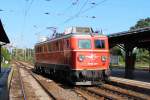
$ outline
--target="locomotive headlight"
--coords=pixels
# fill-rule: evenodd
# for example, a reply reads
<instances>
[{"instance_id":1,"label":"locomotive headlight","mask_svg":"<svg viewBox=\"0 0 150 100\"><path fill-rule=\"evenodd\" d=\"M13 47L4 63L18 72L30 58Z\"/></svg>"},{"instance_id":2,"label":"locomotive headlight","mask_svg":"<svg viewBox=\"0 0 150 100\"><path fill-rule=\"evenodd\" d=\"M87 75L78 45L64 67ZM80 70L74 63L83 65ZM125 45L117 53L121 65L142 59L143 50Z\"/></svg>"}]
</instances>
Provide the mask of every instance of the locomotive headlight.
<instances>
[{"instance_id":1,"label":"locomotive headlight","mask_svg":"<svg viewBox=\"0 0 150 100\"><path fill-rule=\"evenodd\" d=\"M107 59L107 57L105 56L101 56L101 59L104 63Z\"/></svg>"},{"instance_id":2,"label":"locomotive headlight","mask_svg":"<svg viewBox=\"0 0 150 100\"><path fill-rule=\"evenodd\" d=\"M85 58L85 56L81 55L79 55L79 61L83 61Z\"/></svg>"}]
</instances>

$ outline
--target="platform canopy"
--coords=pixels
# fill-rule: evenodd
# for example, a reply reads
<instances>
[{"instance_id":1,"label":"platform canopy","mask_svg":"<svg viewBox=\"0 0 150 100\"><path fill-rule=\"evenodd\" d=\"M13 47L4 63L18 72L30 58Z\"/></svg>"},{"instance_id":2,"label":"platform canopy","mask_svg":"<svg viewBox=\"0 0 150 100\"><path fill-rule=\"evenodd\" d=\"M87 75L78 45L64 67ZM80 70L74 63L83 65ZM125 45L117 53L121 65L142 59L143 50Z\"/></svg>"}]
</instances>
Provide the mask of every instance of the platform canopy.
<instances>
[{"instance_id":1,"label":"platform canopy","mask_svg":"<svg viewBox=\"0 0 150 100\"><path fill-rule=\"evenodd\" d=\"M10 43L10 42L3 27L1 20L0 21L0 45Z\"/></svg>"},{"instance_id":2,"label":"platform canopy","mask_svg":"<svg viewBox=\"0 0 150 100\"><path fill-rule=\"evenodd\" d=\"M1 46L6 44L9 43L10 43L10 42L6 34L1 21L0 19L0 74L1 72L1 63L2 59L1 54Z\"/></svg>"},{"instance_id":3,"label":"platform canopy","mask_svg":"<svg viewBox=\"0 0 150 100\"><path fill-rule=\"evenodd\" d=\"M135 47L144 48L150 48L150 27L144 27L146 28L142 28L134 30L121 32L108 35L109 39L110 48L111 47L112 47L116 45L117 44L126 44L131 45Z\"/></svg>"},{"instance_id":4,"label":"platform canopy","mask_svg":"<svg viewBox=\"0 0 150 100\"><path fill-rule=\"evenodd\" d=\"M108 36L109 40L109 42L110 48L111 48L117 45L118 46L123 49L124 49L125 53L125 77L129 78L133 78L134 77L133 75L133 71L135 68L136 55L133 51L135 47L142 48L144 48L150 51L150 27L144 27L146 28L142 28L134 30L133 30L122 32L111 34Z\"/></svg>"}]
</instances>

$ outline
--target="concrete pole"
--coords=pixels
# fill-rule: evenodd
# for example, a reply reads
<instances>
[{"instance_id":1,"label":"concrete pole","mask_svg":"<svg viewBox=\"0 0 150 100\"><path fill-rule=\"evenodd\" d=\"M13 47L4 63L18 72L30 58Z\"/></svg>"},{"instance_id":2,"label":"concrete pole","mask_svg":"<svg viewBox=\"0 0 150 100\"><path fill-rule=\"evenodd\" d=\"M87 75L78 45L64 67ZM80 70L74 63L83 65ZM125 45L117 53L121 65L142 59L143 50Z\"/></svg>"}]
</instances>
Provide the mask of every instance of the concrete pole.
<instances>
[{"instance_id":1,"label":"concrete pole","mask_svg":"<svg viewBox=\"0 0 150 100\"><path fill-rule=\"evenodd\" d=\"M18 60L18 52L16 47L15 53L16 51L15 56L16 59L14 60Z\"/></svg>"},{"instance_id":2,"label":"concrete pole","mask_svg":"<svg viewBox=\"0 0 150 100\"><path fill-rule=\"evenodd\" d=\"M30 49L28 47L27 51L28 49L28 61L30 57Z\"/></svg>"},{"instance_id":3,"label":"concrete pole","mask_svg":"<svg viewBox=\"0 0 150 100\"><path fill-rule=\"evenodd\" d=\"M1 53L2 55L1 51L1 47L2 47L0 44L0 74L1 72L1 67L2 57Z\"/></svg>"},{"instance_id":4,"label":"concrete pole","mask_svg":"<svg viewBox=\"0 0 150 100\"><path fill-rule=\"evenodd\" d=\"M25 51L24 53L25 59L26 62L26 57L27 59L26 54L26 48L24 49Z\"/></svg>"},{"instance_id":5,"label":"concrete pole","mask_svg":"<svg viewBox=\"0 0 150 100\"><path fill-rule=\"evenodd\" d=\"M150 48L148 49L149 51L149 73L150 71Z\"/></svg>"},{"instance_id":6,"label":"concrete pole","mask_svg":"<svg viewBox=\"0 0 150 100\"><path fill-rule=\"evenodd\" d=\"M135 65L134 67L135 59L135 58L132 51L133 51L133 46L129 46L129 44L125 44L125 54L126 52L125 57L125 77L128 78L133 79L134 78L134 74L133 73L134 69Z\"/></svg>"}]
</instances>

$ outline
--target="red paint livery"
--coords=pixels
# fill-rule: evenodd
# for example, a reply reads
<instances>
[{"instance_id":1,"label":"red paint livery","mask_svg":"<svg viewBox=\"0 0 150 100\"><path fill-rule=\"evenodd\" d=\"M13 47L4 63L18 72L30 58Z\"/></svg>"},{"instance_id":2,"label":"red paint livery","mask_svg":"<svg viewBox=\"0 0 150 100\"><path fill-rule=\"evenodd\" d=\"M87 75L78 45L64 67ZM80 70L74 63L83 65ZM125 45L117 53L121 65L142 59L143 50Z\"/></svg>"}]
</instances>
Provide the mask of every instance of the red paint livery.
<instances>
[{"instance_id":1,"label":"red paint livery","mask_svg":"<svg viewBox=\"0 0 150 100\"><path fill-rule=\"evenodd\" d=\"M48 40L44 42L38 43L35 46L35 68L37 72L47 73L51 75L52 76L57 76L64 79L64 78L77 85L79 84L86 85L96 84L97 83L108 78L108 72L110 59L109 58L109 54L108 39L107 37L103 35L99 35L98 33L93 33L91 29L91 28L80 27L76 27L71 29L75 31L67 32L70 34L64 34L58 37Z\"/></svg>"}]
</instances>

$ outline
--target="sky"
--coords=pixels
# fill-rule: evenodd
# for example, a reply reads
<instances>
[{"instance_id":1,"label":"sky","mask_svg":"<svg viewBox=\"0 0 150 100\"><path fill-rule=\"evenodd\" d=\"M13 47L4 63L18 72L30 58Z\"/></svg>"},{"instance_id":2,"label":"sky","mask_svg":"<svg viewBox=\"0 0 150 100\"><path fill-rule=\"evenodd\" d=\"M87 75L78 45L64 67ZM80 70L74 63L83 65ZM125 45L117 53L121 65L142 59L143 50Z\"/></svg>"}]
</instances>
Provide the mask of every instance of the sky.
<instances>
[{"instance_id":1,"label":"sky","mask_svg":"<svg viewBox=\"0 0 150 100\"><path fill-rule=\"evenodd\" d=\"M103 30L104 34L111 34L115 33L129 30L130 27L135 25L138 20L141 19L145 18L150 17L150 0L0 0L0 18L3 24L5 30L10 40L12 45L19 48L33 48L36 42L38 41L39 37L44 36L51 37L52 33L52 29L48 28L49 27L55 27L57 30L57 32L64 32L65 29L72 26L86 26L91 27L95 30Z\"/></svg>"}]
</instances>

